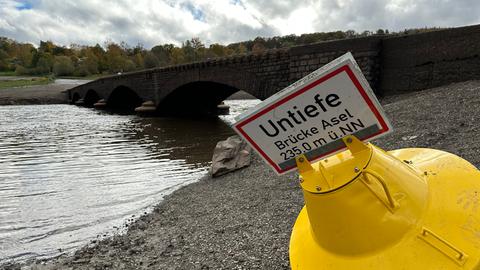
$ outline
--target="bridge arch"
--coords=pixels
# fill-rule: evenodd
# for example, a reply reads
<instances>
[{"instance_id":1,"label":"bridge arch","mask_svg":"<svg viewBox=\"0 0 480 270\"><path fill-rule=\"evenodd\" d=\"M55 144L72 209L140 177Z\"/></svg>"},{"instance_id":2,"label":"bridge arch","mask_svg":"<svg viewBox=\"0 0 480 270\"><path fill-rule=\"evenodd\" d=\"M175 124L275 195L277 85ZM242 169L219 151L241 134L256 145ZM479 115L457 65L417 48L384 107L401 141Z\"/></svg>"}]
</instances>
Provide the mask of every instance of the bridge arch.
<instances>
[{"instance_id":1,"label":"bridge arch","mask_svg":"<svg viewBox=\"0 0 480 270\"><path fill-rule=\"evenodd\" d=\"M120 112L124 112L129 113L134 112L134 109L142 104L143 100L134 90L128 87L124 86L118 86L112 91L107 100L107 107L112 110Z\"/></svg>"},{"instance_id":2,"label":"bridge arch","mask_svg":"<svg viewBox=\"0 0 480 270\"><path fill-rule=\"evenodd\" d=\"M161 93L157 98L157 111L161 114L171 114L178 115L187 114L189 115L198 113L203 114L208 114L216 112L217 105L231 95L242 90L259 99L264 99L259 90L265 87L262 82L255 74L240 70L216 67L211 67L204 70L200 73L194 70L188 71L182 71L180 76L174 75L171 80L166 82L161 89Z\"/></svg>"},{"instance_id":3,"label":"bridge arch","mask_svg":"<svg viewBox=\"0 0 480 270\"><path fill-rule=\"evenodd\" d=\"M93 107L94 103L96 103L99 99L100 101L100 97L96 91L92 89L89 89L85 95L84 100L84 102L85 106L89 107Z\"/></svg>"},{"instance_id":4,"label":"bridge arch","mask_svg":"<svg viewBox=\"0 0 480 270\"><path fill-rule=\"evenodd\" d=\"M174 90L168 95L158 104L157 109L158 113L164 115L172 114L173 115L183 115L206 114L216 114L217 107L221 102L234 93L240 90L229 85L208 81L198 81L196 82L188 83Z\"/></svg>"}]
</instances>

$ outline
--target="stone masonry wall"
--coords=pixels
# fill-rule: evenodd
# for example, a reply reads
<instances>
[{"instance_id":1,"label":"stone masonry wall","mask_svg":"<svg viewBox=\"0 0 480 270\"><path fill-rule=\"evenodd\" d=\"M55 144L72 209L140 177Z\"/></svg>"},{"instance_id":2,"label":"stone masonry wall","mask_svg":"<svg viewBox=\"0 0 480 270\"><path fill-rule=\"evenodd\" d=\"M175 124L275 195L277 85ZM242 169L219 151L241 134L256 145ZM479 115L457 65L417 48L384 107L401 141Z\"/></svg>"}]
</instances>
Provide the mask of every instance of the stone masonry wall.
<instances>
[{"instance_id":1,"label":"stone masonry wall","mask_svg":"<svg viewBox=\"0 0 480 270\"><path fill-rule=\"evenodd\" d=\"M382 40L381 56L382 62L380 89L386 94L425 89L450 83L474 79L480 79L480 25L470 26L404 36L386 38Z\"/></svg>"},{"instance_id":2,"label":"stone masonry wall","mask_svg":"<svg viewBox=\"0 0 480 270\"><path fill-rule=\"evenodd\" d=\"M480 25L476 25L411 35L393 36L375 36L325 42L283 49L271 50L261 54L240 55L181 65L135 72L101 79L73 89L69 92L71 98L73 92L79 93L82 98L89 89L97 91L102 98L107 98L116 87L123 86L133 89L144 100L154 100L157 104L167 95L182 85L198 81L210 81L246 91L258 98L265 99L318 68L349 51L352 53L374 91L381 96L402 92L419 90L455 82L480 78Z\"/></svg>"},{"instance_id":3,"label":"stone masonry wall","mask_svg":"<svg viewBox=\"0 0 480 270\"><path fill-rule=\"evenodd\" d=\"M301 78L322 65L326 64L347 51L351 51L371 86L377 94L386 95L409 91L414 91L438 86L450 83L474 79L480 79L480 25L476 25L417 34L397 36L376 36L334 41L290 48L290 64L289 83Z\"/></svg>"},{"instance_id":4,"label":"stone masonry wall","mask_svg":"<svg viewBox=\"0 0 480 270\"><path fill-rule=\"evenodd\" d=\"M380 69L380 43L381 41L379 37L368 37L361 38L333 41L303 46L294 47L290 49L289 78L289 84L300 79L308 74L338 57L350 51L353 55L372 88L377 92L378 86L378 81Z\"/></svg>"}]
</instances>

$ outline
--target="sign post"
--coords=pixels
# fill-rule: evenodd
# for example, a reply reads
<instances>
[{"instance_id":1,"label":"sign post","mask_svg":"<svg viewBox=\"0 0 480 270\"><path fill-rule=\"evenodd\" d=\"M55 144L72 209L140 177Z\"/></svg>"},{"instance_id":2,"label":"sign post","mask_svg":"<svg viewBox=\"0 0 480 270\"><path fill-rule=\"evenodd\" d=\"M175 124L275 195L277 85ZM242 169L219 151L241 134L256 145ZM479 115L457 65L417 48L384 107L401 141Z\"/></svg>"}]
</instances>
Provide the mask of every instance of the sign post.
<instances>
[{"instance_id":1,"label":"sign post","mask_svg":"<svg viewBox=\"0 0 480 270\"><path fill-rule=\"evenodd\" d=\"M278 174L285 174L296 169L295 157L302 154L306 156L309 161L314 161L334 154L346 148L341 138L348 135L353 135L364 141L374 139L391 132L392 128L379 103L351 54L347 53L289 86L261 103L248 112L239 116L234 126L235 131L246 140Z\"/></svg>"}]
</instances>

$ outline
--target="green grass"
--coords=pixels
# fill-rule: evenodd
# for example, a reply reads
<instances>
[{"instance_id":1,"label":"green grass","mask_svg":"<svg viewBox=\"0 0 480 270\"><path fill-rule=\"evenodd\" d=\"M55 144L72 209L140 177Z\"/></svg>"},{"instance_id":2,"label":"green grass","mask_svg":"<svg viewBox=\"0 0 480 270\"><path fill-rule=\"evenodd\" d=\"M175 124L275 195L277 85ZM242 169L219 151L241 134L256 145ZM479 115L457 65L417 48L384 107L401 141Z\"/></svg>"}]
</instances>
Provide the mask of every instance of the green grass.
<instances>
[{"instance_id":1,"label":"green grass","mask_svg":"<svg viewBox=\"0 0 480 270\"><path fill-rule=\"evenodd\" d=\"M37 85L43 85L51 83L52 81L50 78L46 77L33 77L28 79L12 80L4 80L0 79L0 89L8 88L21 87Z\"/></svg>"},{"instance_id":2,"label":"green grass","mask_svg":"<svg viewBox=\"0 0 480 270\"><path fill-rule=\"evenodd\" d=\"M0 71L0 76L16 76L16 75L15 71Z\"/></svg>"}]
</instances>

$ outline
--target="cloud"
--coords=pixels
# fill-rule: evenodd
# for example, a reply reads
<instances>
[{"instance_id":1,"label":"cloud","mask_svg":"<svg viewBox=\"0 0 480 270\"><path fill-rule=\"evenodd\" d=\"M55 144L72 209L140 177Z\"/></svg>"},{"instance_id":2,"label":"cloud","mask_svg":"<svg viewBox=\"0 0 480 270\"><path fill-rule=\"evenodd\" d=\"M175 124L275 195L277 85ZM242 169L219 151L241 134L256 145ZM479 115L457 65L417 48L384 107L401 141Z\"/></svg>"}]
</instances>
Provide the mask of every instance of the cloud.
<instances>
[{"instance_id":1,"label":"cloud","mask_svg":"<svg viewBox=\"0 0 480 270\"><path fill-rule=\"evenodd\" d=\"M68 45L72 43L83 44L102 44L106 41L126 42L132 45L140 43L149 48L157 44L171 43L178 44L193 37L199 37L204 43L228 43L251 39L260 36L269 36L352 29L357 31L374 30L381 28L397 31L409 28L429 26L450 27L480 23L480 2L473 0L320 0L295 1L291 0L264 1L254 0L134 0L84 0L80 1L64 0L38 0L34 1L0 0L0 36L6 36L24 42L38 44L40 40L51 40L59 44Z\"/></svg>"}]
</instances>

